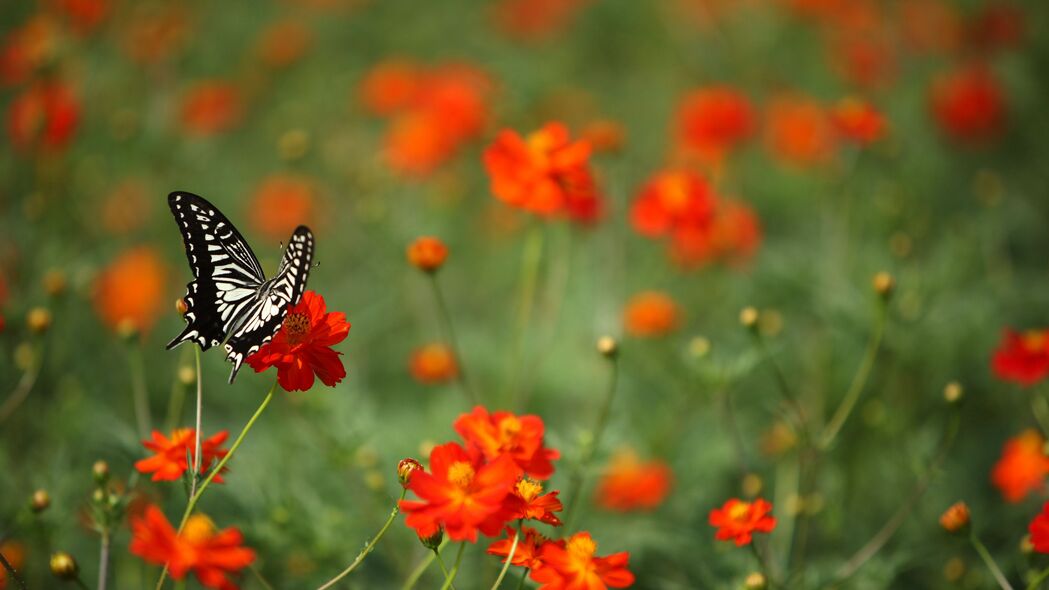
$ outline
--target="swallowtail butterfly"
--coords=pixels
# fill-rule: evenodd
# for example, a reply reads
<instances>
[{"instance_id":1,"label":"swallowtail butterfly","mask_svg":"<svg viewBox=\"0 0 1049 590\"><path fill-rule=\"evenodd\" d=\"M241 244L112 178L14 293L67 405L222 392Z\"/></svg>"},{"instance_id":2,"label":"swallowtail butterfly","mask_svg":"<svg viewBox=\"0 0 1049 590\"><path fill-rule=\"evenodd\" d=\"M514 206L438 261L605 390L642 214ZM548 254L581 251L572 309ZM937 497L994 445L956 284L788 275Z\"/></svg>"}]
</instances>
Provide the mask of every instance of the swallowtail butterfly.
<instances>
[{"instance_id":1,"label":"swallowtail butterfly","mask_svg":"<svg viewBox=\"0 0 1049 590\"><path fill-rule=\"evenodd\" d=\"M222 343L233 366L228 382L233 382L243 361L274 336L281 326L289 306L298 303L304 292L313 254L314 237L306 226L296 227L285 250L276 275L267 280L256 256L236 227L213 205L201 197L187 192L173 192L168 197L168 203L181 232L194 280L188 283L184 301L188 310L183 314L188 326L166 346L169 350L186 341L194 341L203 351Z\"/></svg>"}]
</instances>

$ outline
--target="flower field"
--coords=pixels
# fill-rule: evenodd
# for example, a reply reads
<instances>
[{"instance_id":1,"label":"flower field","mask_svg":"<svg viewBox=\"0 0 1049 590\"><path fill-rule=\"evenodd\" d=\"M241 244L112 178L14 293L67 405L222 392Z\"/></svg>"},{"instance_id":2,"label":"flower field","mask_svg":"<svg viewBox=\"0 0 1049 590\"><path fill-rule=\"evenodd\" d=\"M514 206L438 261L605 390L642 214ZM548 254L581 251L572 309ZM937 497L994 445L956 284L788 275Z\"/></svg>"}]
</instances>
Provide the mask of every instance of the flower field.
<instances>
[{"instance_id":1,"label":"flower field","mask_svg":"<svg viewBox=\"0 0 1049 590\"><path fill-rule=\"evenodd\" d=\"M248 3L100 0L29 0L0 7L0 108L4 112L0 182L0 590L75 589L697 589L1040 588L1049 586L1049 177L1044 173L1049 129L1049 8L1016 0L270 0Z\"/></svg>"}]
</instances>

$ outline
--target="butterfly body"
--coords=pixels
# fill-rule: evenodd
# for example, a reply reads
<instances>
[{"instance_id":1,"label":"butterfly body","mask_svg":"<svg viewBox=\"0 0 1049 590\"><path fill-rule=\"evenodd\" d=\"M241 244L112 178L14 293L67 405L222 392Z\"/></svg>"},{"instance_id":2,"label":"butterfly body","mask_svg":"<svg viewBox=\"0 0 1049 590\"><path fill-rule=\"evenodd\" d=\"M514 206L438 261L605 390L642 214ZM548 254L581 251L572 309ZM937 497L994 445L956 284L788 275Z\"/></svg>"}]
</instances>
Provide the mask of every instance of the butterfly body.
<instances>
[{"instance_id":1,"label":"butterfly body","mask_svg":"<svg viewBox=\"0 0 1049 590\"><path fill-rule=\"evenodd\" d=\"M169 206L182 234L188 261L195 279L188 283L184 300L188 310L183 314L188 326L166 346L171 349L186 341L193 341L203 350L222 344L233 367L229 380L232 384L243 361L271 339L281 326L289 306L298 303L303 294L311 265L314 246L313 234L304 225L296 228L286 248L276 275L267 279L253 251L232 223L207 200L188 192L172 192L168 198Z\"/></svg>"}]
</instances>

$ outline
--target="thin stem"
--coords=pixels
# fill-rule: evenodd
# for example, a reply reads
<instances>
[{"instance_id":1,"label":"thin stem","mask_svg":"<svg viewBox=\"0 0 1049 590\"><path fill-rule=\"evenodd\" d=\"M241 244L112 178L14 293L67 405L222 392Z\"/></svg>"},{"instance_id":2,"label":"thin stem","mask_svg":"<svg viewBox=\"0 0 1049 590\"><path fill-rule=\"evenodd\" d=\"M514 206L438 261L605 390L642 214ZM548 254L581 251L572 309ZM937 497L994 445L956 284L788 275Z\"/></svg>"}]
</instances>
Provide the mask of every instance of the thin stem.
<instances>
[{"instance_id":1,"label":"thin stem","mask_svg":"<svg viewBox=\"0 0 1049 590\"><path fill-rule=\"evenodd\" d=\"M140 345L136 343L131 345L129 353L129 366L131 374L133 405L139 435L140 439L147 439L150 431L150 415L144 363Z\"/></svg>"},{"instance_id":2,"label":"thin stem","mask_svg":"<svg viewBox=\"0 0 1049 590\"><path fill-rule=\"evenodd\" d=\"M211 471L198 490L190 497L178 528L178 533L181 533L200 498L213 480L222 470L227 463L234 455L252 427L272 400L277 384L276 379L266 396L233 443L228 452ZM161 590L167 575L168 568L166 564L156 585L156 590Z\"/></svg>"},{"instance_id":3,"label":"thin stem","mask_svg":"<svg viewBox=\"0 0 1049 590\"><path fill-rule=\"evenodd\" d=\"M1032 412L1040 428L1045 436L1049 436L1049 404L1039 390L1031 393L1031 402Z\"/></svg>"},{"instance_id":4,"label":"thin stem","mask_svg":"<svg viewBox=\"0 0 1049 590\"><path fill-rule=\"evenodd\" d=\"M520 283L520 304L518 315L517 335L515 339L511 375L509 383L510 404L512 408L516 405L520 375L523 363L525 338L530 321L534 303L540 264L542 257L544 234L542 226L537 224L532 226L523 249Z\"/></svg>"},{"instance_id":5,"label":"thin stem","mask_svg":"<svg viewBox=\"0 0 1049 590\"><path fill-rule=\"evenodd\" d=\"M18 574L13 566L9 562L2 552L0 552L0 564L16 582L21 590L27 590L26 584Z\"/></svg>"},{"instance_id":6,"label":"thin stem","mask_svg":"<svg viewBox=\"0 0 1049 590\"><path fill-rule=\"evenodd\" d=\"M252 573L258 582L262 585L265 590L274 590L272 586L262 575L261 571L253 564L249 564L249 569Z\"/></svg>"},{"instance_id":7,"label":"thin stem","mask_svg":"<svg viewBox=\"0 0 1049 590\"><path fill-rule=\"evenodd\" d=\"M1027 587L1027 590L1038 590L1043 582L1049 577L1049 568L1046 568L1037 575Z\"/></svg>"},{"instance_id":8,"label":"thin stem","mask_svg":"<svg viewBox=\"0 0 1049 590\"><path fill-rule=\"evenodd\" d=\"M436 273L430 273L430 282L439 311L439 315L446 338L451 348L457 363L457 382L470 404L474 405L478 403L478 398L476 393L470 385L466 375L465 364L458 341L447 302L437 280Z\"/></svg>"},{"instance_id":9,"label":"thin stem","mask_svg":"<svg viewBox=\"0 0 1049 590\"><path fill-rule=\"evenodd\" d=\"M27 398L33 387L40 373L43 363L43 354L45 347L41 344L34 352L32 362L22 376L15 388L12 392L0 407L0 423L2 423L14 413L17 409Z\"/></svg>"},{"instance_id":10,"label":"thin stem","mask_svg":"<svg viewBox=\"0 0 1049 590\"><path fill-rule=\"evenodd\" d=\"M196 385L196 410L195 433L194 457L191 475L190 490L190 497L195 496L197 484L200 474L201 464L202 444L201 440L202 416L202 379L200 353L199 347L193 346L195 357Z\"/></svg>"},{"instance_id":11,"label":"thin stem","mask_svg":"<svg viewBox=\"0 0 1049 590\"><path fill-rule=\"evenodd\" d=\"M101 535L98 582L97 590L106 590L108 579L109 560L110 548L110 536L108 530L103 530Z\"/></svg>"},{"instance_id":12,"label":"thin stem","mask_svg":"<svg viewBox=\"0 0 1049 590\"><path fill-rule=\"evenodd\" d=\"M604 431L606 427L617 388L619 367L618 355L609 356L610 368L610 377L605 398L594 429L593 436L589 443L583 450L580 462L571 479L570 488L572 492L565 511L565 530L568 532L572 531L576 515L576 508L583 491L586 478L586 472L598 449Z\"/></svg>"},{"instance_id":13,"label":"thin stem","mask_svg":"<svg viewBox=\"0 0 1049 590\"><path fill-rule=\"evenodd\" d=\"M802 442L807 444L810 438L804 412L801 407L775 357L771 353L761 335L755 332L753 335L762 357L764 357L771 368L777 385L777 390L783 399L790 408L794 415L795 425L802 438Z\"/></svg>"},{"instance_id":14,"label":"thin stem","mask_svg":"<svg viewBox=\"0 0 1049 590\"><path fill-rule=\"evenodd\" d=\"M378 542L384 535L394 521L399 511L399 507L400 501L404 499L407 491L406 487L401 493L399 499L395 504L388 518L375 536L371 539L348 567L339 574L326 583L319 587L318 590L325 590L332 587L339 581L351 573L363 562L365 558L375 547Z\"/></svg>"},{"instance_id":15,"label":"thin stem","mask_svg":"<svg viewBox=\"0 0 1049 590\"><path fill-rule=\"evenodd\" d=\"M79 588L82 590L89 590L89 589L86 584L82 581L80 577L78 576L72 580L77 586Z\"/></svg>"},{"instance_id":16,"label":"thin stem","mask_svg":"<svg viewBox=\"0 0 1049 590\"><path fill-rule=\"evenodd\" d=\"M518 545L521 532L519 527L515 533L508 556L506 558L503 566L497 578L491 587L491 590L497 590L500 586L506 574L515 554Z\"/></svg>"},{"instance_id":17,"label":"thin stem","mask_svg":"<svg viewBox=\"0 0 1049 590\"><path fill-rule=\"evenodd\" d=\"M866 384L877 357L885 328L888 306L885 298L879 298L877 317L874 329L870 337L864 356L842 401L824 430L820 439L820 447L824 449L828 448L838 434L855 407Z\"/></svg>"},{"instance_id":18,"label":"thin stem","mask_svg":"<svg viewBox=\"0 0 1049 590\"><path fill-rule=\"evenodd\" d=\"M521 574L521 576L517 585L516 590L522 590L525 585L525 581L530 571L530 568L524 568Z\"/></svg>"},{"instance_id":19,"label":"thin stem","mask_svg":"<svg viewBox=\"0 0 1049 590\"><path fill-rule=\"evenodd\" d=\"M970 535L969 539L974 548L980 556L1002 590L1014 590L1006 578L994 559L973 531Z\"/></svg>"},{"instance_id":20,"label":"thin stem","mask_svg":"<svg viewBox=\"0 0 1049 590\"><path fill-rule=\"evenodd\" d=\"M453 582L459 570L465 550L466 544L465 542L460 542L455 563L450 571L446 576L446 578L440 590L449 590L450 587L454 589Z\"/></svg>"},{"instance_id":21,"label":"thin stem","mask_svg":"<svg viewBox=\"0 0 1049 590\"><path fill-rule=\"evenodd\" d=\"M402 586L400 590L412 590L418 581L439 554L439 551L449 542L449 538L445 538L435 551L431 551L427 557L413 570Z\"/></svg>"}]
</instances>

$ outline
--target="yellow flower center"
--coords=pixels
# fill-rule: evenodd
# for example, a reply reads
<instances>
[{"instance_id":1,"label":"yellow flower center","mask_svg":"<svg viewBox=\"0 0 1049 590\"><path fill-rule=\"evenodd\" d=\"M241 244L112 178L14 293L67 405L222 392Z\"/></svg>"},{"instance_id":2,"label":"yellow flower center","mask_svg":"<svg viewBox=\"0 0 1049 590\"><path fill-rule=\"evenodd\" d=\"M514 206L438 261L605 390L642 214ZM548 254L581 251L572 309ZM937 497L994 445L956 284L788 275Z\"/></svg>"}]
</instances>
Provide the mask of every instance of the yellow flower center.
<instances>
[{"instance_id":1,"label":"yellow flower center","mask_svg":"<svg viewBox=\"0 0 1049 590\"><path fill-rule=\"evenodd\" d=\"M1035 330L1031 330L1024 333L1023 340L1024 348L1029 352L1039 352L1045 349L1046 341L1046 336L1044 331Z\"/></svg>"},{"instance_id":2,"label":"yellow flower center","mask_svg":"<svg viewBox=\"0 0 1049 590\"><path fill-rule=\"evenodd\" d=\"M740 502L733 505L729 510L729 516L732 520L737 521L746 520L749 514L751 506L749 503L744 502Z\"/></svg>"},{"instance_id":3,"label":"yellow flower center","mask_svg":"<svg viewBox=\"0 0 1049 590\"><path fill-rule=\"evenodd\" d=\"M572 537L567 541L566 548L567 552L574 557L580 560L588 560L596 553L596 543L588 535L578 534Z\"/></svg>"},{"instance_id":4,"label":"yellow flower center","mask_svg":"<svg viewBox=\"0 0 1049 590\"><path fill-rule=\"evenodd\" d=\"M215 525L206 515L196 514L189 518L180 536L192 544L201 544L214 536L215 530Z\"/></svg>"},{"instance_id":5,"label":"yellow flower center","mask_svg":"<svg viewBox=\"0 0 1049 590\"><path fill-rule=\"evenodd\" d=\"M542 493L543 489L542 484L537 481L527 478L523 478L516 484L516 490L518 495L527 502L530 502Z\"/></svg>"},{"instance_id":6,"label":"yellow flower center","mask_svg":"<svg viewBox=\"0 0 1049 590\"><path fill-rule=\"evenodd\" d=\"M464 461L460 461L452 464L449 468L447 474L448 481L465 490L470 485L475 475L475 471L473 467L470 463Z\"/></svg>"},{"instance_id":7,"label":"yellow flower center","mask_svg":"<svg viewBox=\"0 0 1049 590\"><path fill-rule=\"evenodd\" d=\"M673 212L679 212L687 206L689 199L688 183L684 175L680 174L672 174L666 176L662 183L662 189L660 192L660 200L666 209Z\"/></svg>"},{"instance_id":8,"label":"yellow flower center","mask_svg":"<svg viewBox=\"0 0 1049 590\"><path fill-rule=\"evenodd\" d=\"M310 319L308 315L304 313L289 313L284 320L283 327L286 334L290 342L294 344L301 342L308 333L311 325Z\"/></svg>"}]
</instances>

